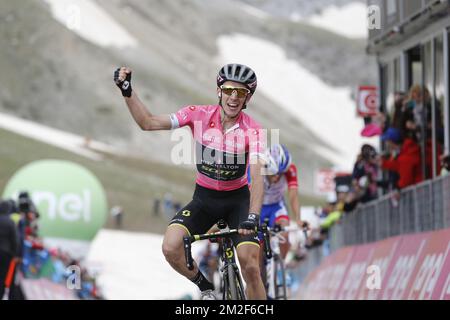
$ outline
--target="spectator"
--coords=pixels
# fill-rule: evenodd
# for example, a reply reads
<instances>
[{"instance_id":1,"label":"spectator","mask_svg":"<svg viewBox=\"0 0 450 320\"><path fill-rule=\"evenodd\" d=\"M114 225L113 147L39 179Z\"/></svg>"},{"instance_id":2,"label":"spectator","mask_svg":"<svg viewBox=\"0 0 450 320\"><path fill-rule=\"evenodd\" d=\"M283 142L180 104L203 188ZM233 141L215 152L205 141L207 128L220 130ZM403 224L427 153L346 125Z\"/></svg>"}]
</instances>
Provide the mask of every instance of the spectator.
<instances>
[{"instance_id":1,"label":"spectator","mask_svg":"<svg viewBox=\"0 0 450 320\"><path fill-rule=\"evenodd\" d=\"M399 130L394 128L389 128L382 137L382 141L386 141L388 149L388 154L385 155L382 160L382 165L383 169L394 171L399 174L399 179L397 184L399 189L402 189L414 184L421 182L423 179L421 165L420 147L414 139L409 137L405 138L403 145L399 144L401 139Z\"/></svg>"},{"instance_id":2,"label":"spectator","mask_svg":"<svg viewBox=\"0 0 450 320\"><path fill-rule=\"evenodd\" d=\"M371 201L377 198L378 194L377 184L378 172L378 166L376 162L377 153L375 149L371 146L367 144L364 144L361 149L361 153L358 157L357 161L354 166L352 177L352 182L353 188L357 196L358 200L363 203Z\"/></svg>"},{"instance_id":3,"label":"spectator","mask_svg":"<svg viewBox=\"0 0 450 320\"><path fill-rule=\"evenodd\" d=\"M389 127L391 127L396 128L401 130L402 128L403 115L405 104L407 100L407 95L403 92L398 92L400 91L394 93L394 109L391 124L390 122Z\"/></svg>"},{"instance_id":4,"label":"spectator","mask_svg":"<svg viewBox=\"0 0 450 320\"><path fill-rule=\"evenodd\" d=\"M450 153L445 153L441 158L441 163L442 167L440 175L443 176L449 175L450 173Z\"/></svg>"},{"instance_id":5,"label":"spectator","mask_svg":"<svg viewBox=\"0 0 450 320\"><path fill-rule=\"evenodd\" d=\"M51 276L52 281L56 283L64 283L65 279L66 267L64 263L59 256L59 254L60 254L58 249L53 248L49 250L49 252L52 262L54 271L53 272Z\"/></svg>"},{"instance_id":6,"label":"spectator","mask_svg":"<svg viewBox=\"0 0 450 320\"><path fill-rule=\"evenodd\" d=\"M435 121L432 125L432 107L430 94L427 88L423 89L421 85L413 85L410 90L409 99L405 105L403 116L403 126L406 130L410 130L414 131L418 141L423 143L425 150L425 166L426 172L422 173L426 179L432 178L433 160L432 149L432 130L436 129L436 137L437 159L442 155L443 135L443 129L440 102L436 100L435 117ZM437 160L436 167L436 172L440 173L441 165Z\"/></svg>"},{"instance_id":7,"label":"spectator","mask_svg":"<svg viewBox=\"0 0 450 320\"><path fill-rule=\"evenodd\" d=\"M382 136L381 139L385 144L386 150L383 156L389 158L392 153L396 158L400 151L401 146L402 142L401 131L399 128L393 127L389 127L386 131ZM400 178L398 171L394 170L389 170L383 167L383 169L387 170L387 180L379 181L379 186L381 186L385 192L390 192L398 190L398 182ZM382 166L382 161L380 161L380 165Z\"/></svg>"},{"instance_id":8,"label":"spectator","mask_svg":"<svg viewBox=\"0 0 450 320\"><path fill-rule=\"evenodd\" d=\"M10 202L4 201L0 201L0 299L3 297L5 289L5 280L11 263L13 259L17 257L18 251L18 237L16 225L14 223L11 219L10 216L11 211Z\"/></svg>"},{"instance_id":9,"label":"spectator","mask_svg":"<svg viewBox=\"0 0 450 320\"><path fill-rule=\"evenodd\" d=\"M305 207L301 207L302 215L302 220L308 223L309 227L308 235L307 239L304 239L304 236L300 236L304 241L305 247L311 247L322 243L321 228L320 229L321 216L323 212L323 208ZM300 233L303 234L303 232Z\"/></svg>"},{"instance_id":10,"label":"spectator","mask_svg":"<svg viewBox=\"0 0 450 320\"><path fill-rule=\"evenodd\" d=\"M27 213L32 212L36 218L39 218L39 213L37 209L27 191L23 191L19 193L18 206L19 212Z\"/></svg>"},{"instance_id":11,"label":"spectator","mask_svg":"<svg viewBox=\"0 0 450 320\"><path fill-rule=\"evenodd\" d=\"M83 147L86 148L90 148L92 140L93 139L89 136L85 136L84 139Z\"/></svg>"},{"instance_id":12,"label":"spectator","mask_svg":"<svg viewBox=\"0 0 450 320\"><path fill-rule=\"evenodd\" d=\"M172 194L170 193L166 193L164 196L164 204L163 202L164 209L164 213L167 219L171 220L174 214L175 214L173 205Z\"/></svg>"},{"instance_id":13,"label":"spectator","mask_svg":"<svg viewBox=\"0 0 450 320\"><path fill-rule=\"evenodd\" d=\"M323 234L328 235L330 228L340 220L342 214L343 213L336 208L333 208L333 210L329 212L329 213L326 218L322 221L321 227L323 232Z\"/></svg>"},{"instance_id":14,"label":"spectator","mask_svg":"<svg viewBox=\"0 0 450 320\"><path fill-rule=\"evenodd\" d=\"M18 242L16 264L15 269L13 275L12 282L10 288L9 300L23 300L23 294L19 285L16 285L16 279L17 271L21 268L23 253L23 248L25 237L25 229L24 231L25 223L25 217L22 213L18 212L20 210L13 199L7 201L9 204L9 213L10 218L16 226L18 237Z\"/></svg>"},{"instance_id":15,"label":"spectator","mask_svg":"<svg viewBox=\"0 0 450 320\"><path fill-rule=\"evenodd\" d=\"M330 228L339 220L341 216L341 212L337 208L337 201L338 201L336 193L334 192L328 195L327 204L322 213L321 218L321 238L323 246L322 248L323 250L324 256L328 256L330 254L329 233Z\"/></svg>"},{"instance_id":16,"label":"spectator","mask_svg":"<svg viewBox=\"0 0 450 320\"><path fill-rule=\"evenodd\" d=\"M115 221L116 228L120 229L122 228L123 218L124 212L122 207L120 206L114 206L111 210L111 215Z\"/></svg>"},{"instance_id":17,"label":"spectator","mask_svg":"<svg viewBox=\"0 0 450 320\"><path fill-rule=\"evenodd\" d=\"M199 264L198 266L211 282L214 282L214 275L217 271L219 266L219 262L220 256L219 247L217 243L212 243L208 241L205 248L200 254Z\"/></svg>"},{"instance_id":18,"label":"spectator","mask_svg":"<svg viewBox=\"0 0 450 320\"><path fill-rule=\"evenodd\" d=\"M345 200L343 208L344 213L348 213L354 210L358 204L359 202L358 194L356 192L353 188L347 193Z\"/></svg>"},{"instance_id":19,"label":"spectator","mask_svg":"<svg viewBox=\"0 0 450 320\"><path fill-rule=\"evenodd\" d=\"M175 202L173 206L174 206L174 211L177 212L181 210L182 206L183 205L179 202Z\"/></svg>"},{"instance_id":20,"label":"spectator","mask_svg":"<svg viewBox=\"0 0 450 320\"><path fill-rule=\"evenodd\" d=\"M159 198L155 198L153 201L153 214L154 216L158 216L159 215L160 207L160 200Z\"/></svg>"},{"instance_id":21,"label":"spectator","mask_svg":"<svg viewBox=\"0 0 450 320\"><path fill-rule=\"evenodd\" d=\"M347 198L350 188L348 185L343 184L337 186L336 189L337 200L336 209L342 212L344 211L345 202Z\"/></svg>"},{"instance_id":22,"label":"spectator","mask_svg":"<svg viewBox=\"0 0 450 320\"><path fill-rule=\"evenodd\" d=\"M404 112L408 120L414 123L419 127L423 125L423 109L429 107L429 93L425 92L425 95L421 85L416 84L410 88L408 100L405 105ZM425 107L424 105L425 102Z\"/></svg>"},{"instance_id":23,"label":"spectator","mask_svg":"<svg viewBox=\"0 0 450 320\"><path fill-rule=\"evenodd\" d=\"M19 197L18 207L13 200L4 201L0 201L0 299L3 296L6 273L8 270L13 257L17 261L15 271L22 272L22 276L26 278L31 277L46 277L57 283L62 284L66 284L66 266L73 264L78 262L70 257L70 255L62 253L57 249L53 249L47 250L41 242L36 225L38 214L34 205L26 192L22 192ZM95 279L86 277L82 280L83 290L83 295L79 298L86 299L99 299L101 296L95 284ZM24 297L19 285L15 285L15 276L16 272L14 272L9 293L9 300L23 300ZM19 251L18 240L22 243L22 252ZM22 233L22 240L17 236ZM23 212L17 213L18 210Z\"/></svg>"},{"instance_id":24,"label":"spectator","mask_svg":"<svg viewBox=\"0 0 450 320\"><path fill-rule=\"evenodd\" d=\"M25 239L33 240L38 238L38 223L39 213L37 209L27 191L23 191L19 193L18 203L18 207L19 211L23 216L23 226L19 226L20 229L23 229Z\"/></svg>"}]
</instances>

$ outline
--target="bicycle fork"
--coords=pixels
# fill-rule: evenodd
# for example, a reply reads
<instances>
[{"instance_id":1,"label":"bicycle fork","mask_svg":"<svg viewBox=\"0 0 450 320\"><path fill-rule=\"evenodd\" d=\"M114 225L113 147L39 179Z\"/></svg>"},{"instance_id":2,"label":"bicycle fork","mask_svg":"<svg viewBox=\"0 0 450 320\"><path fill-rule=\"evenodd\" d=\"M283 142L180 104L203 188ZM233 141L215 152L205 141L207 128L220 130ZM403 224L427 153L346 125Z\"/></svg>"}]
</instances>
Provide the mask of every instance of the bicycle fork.
<instances>
[{"instance_id":1,"label":"bicycle fork","mask_svg":"<svg viewBox=\"0 0 450 320\"><path fill-rule=\"evenodd\" d=\"M267 264L266 265L267 292L268 297L275 299L286 299L286 286L285 276L282 264L284 263L282 258L279 244L279 240L275 237L271 237L270 242L273 254L272 258L266 260Z\"/></svg>"}]
</instances>

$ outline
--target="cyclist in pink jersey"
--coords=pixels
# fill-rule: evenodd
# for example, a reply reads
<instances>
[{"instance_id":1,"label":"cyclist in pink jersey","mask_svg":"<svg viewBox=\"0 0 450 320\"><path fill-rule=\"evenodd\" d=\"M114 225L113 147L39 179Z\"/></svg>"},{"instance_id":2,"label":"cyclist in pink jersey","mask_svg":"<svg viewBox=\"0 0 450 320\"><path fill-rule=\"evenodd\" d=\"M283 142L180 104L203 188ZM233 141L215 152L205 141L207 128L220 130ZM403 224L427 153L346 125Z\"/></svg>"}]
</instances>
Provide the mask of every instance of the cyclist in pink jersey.
<instances>
[{"instance_id":1,"label":"cyclist in pink jersey","mask_svg":"<svg viewBox=\"0 0 450 320\"><path fill-rule=\"evenodd\" d=\"M164 237L162 249L168 263L178 272L196 284L201 292L202 299L214 299L213 285L199 270L196 263L193 271L186 267L184 258L183 237L187 235L206 233L219 219L225 219L230 227L239 229L239 235L233 238L242 272L243 277L247 285L247 298L252 299L265 299L266 295L259 268L259 243L256 231L263 199L263 179L261 175L261 160L265 151L265 136L261 131L261 126L249 116L243 112L255 91L257 84L256 74L248 66L237 64L228 64L221 68L217 77L217 93L220 104L206 106L190 105L171 115L152 115L131 87L131 70L123 66L114 72L114 81L121 91L131 114L142 130L168 130L189 126L192 131L196 147L196 163L198 172L193 200L178 212L169 224ZM249 166L252 182L251 193L247 183L247 170Z\"/></svg>"}]
</instances>

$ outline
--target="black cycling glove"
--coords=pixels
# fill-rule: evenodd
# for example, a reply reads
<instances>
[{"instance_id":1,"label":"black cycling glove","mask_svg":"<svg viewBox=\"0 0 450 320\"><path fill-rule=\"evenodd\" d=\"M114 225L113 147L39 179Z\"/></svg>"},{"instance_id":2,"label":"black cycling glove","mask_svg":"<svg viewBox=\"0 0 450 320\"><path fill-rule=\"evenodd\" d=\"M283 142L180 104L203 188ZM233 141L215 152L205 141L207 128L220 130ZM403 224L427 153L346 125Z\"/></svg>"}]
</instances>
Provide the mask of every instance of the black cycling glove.
<instances>
[{"instance_id":1,"label":"black cycling glove","mask_svg":"<svg viewBox=\"0 0 450 320\"><path fill-rule=\"evenodd\" d=\"M259 225L259 220L260 218L258 214L253 213L249 213L247 220L240 223L239 228L240 229L244 229L257 231L257 229Z\"/></svg>"},{"instance_id":2,"label":"black cycling glove","mask_svg":"<svg viewBox=\"0 0 450 320\"><path fill-rule=\"evenodd\" d=\"M118 68L114 73L114 81L121 91L123 96L126 97L131 97L132 93L131 80L131 72L128 74L127 75L125 80L123 81L120 80L119 77L120 68Z\"/></svg>"}]
</instances>

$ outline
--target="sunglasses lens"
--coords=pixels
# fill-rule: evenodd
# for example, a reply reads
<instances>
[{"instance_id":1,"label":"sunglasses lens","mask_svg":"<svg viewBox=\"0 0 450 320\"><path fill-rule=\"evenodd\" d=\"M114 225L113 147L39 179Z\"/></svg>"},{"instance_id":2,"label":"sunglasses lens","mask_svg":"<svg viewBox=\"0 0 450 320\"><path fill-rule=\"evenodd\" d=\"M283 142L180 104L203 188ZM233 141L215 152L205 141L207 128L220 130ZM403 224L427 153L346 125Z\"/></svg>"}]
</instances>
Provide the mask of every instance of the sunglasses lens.
<instances>
[{"instance_id":1,"label":"sunglasses lens","mask_svg":"<svg viewBox=\"0 0 450 320\"><path fill-rule=\"evenodd\" d=\"M222 87L222 88L222 92L227 95L230 96L235 92L236 92L238 98L245 98L249 92L247 89L243 88L224 87Z\"/></svg>"},{"instance_id":2,"label":"sunglasses lens","mask_svg":"<svg viewBox=\"0 0 450 320\"><path fill-rule=\"evenodd\" d=\"M234 88L222 88L222 92L227 95L232 95L233 89Z\"/></svg>"}]
</instances>

